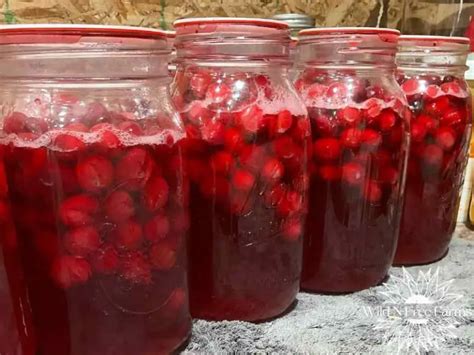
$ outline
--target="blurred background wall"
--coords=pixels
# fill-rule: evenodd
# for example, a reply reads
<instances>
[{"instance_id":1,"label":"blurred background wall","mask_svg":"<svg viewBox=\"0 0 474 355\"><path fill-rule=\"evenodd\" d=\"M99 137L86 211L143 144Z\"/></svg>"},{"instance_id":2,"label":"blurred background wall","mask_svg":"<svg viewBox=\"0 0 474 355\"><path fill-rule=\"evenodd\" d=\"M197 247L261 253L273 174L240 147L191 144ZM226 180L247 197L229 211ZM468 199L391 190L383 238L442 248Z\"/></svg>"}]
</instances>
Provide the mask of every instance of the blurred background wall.
<instances>
[{"instance_id":1,"label":"blurred background wall","mask_svg":"<svg viewBox=\"0 0 474 355\"><path fill-rule=\"evenodd\" d=\"M269 17L279 13L304 13L315 17L318 26L377 26L398 28L407 33L442 34L451 34L453 23L456 23L454 34L462 34L474 12L474 0L299 0L98 0L0 0L0 7L3 15L1 20L6 23L79 23L136 25L167 28L171 28L171 24L176 18L195 16L228 16ZM459 2L464 3L460 8Z\"/></svg>"}]
</instances>

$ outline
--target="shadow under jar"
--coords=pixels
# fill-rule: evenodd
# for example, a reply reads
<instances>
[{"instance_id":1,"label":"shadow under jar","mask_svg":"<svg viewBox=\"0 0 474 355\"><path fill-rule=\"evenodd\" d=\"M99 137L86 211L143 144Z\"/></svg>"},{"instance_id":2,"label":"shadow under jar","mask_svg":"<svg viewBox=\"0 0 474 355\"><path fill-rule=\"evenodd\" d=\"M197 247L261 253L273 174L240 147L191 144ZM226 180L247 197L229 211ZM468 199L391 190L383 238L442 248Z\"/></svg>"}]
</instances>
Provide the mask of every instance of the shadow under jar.
<instances>
[{"instance_id":1,"label":"shadow under jar","mask_svg":"<svg viewBox=\"0 0 474 355\"><path fill-rule=\"evenodd\" d=\"M168 81L166 38L164 32L150 29L124 27L44 25L40 26L11 26L0 29L0 102L1 112L0 147L4 153L5 169L22 268L25 275L37 344L36 349L24 354L71 355L167 354L178 348L188 337L191 327L187 296L185 234L188 224L187 207L188 191L182 167L182 158L177 142L185 136L177 112L173 111L166 85ZM17 274L7 269L10 278Z\"/></svg>"},{"instance_id":2,"label":"shadow under jar","mask_svg":"<svg viewBox=\"0 0 474 355\"><path fill-rule=\"evenodd\" d=\"M295 85L307 107L312 129L312 158L309 166L310 182L309 210L305 233L301 287L309 291L336 293L357 291L376 285L384 279L393 260L399 228L403 184L407 153L408 135L408 110L406 101L395 79L395 54L399 34L397 30L361 28L308 29L300 32L298 63L300 73Z\"/></svg>"},{"instance_id":3,"label":"shadow under jar","mask_svg":"<svg viewBox=\"0 0 474 355\"><path fill-rule=\"evenodd\" d=\"M185 125L187 138L183 143L187 173L191 181L190 276L190 302L192 315L199 318L256 321L271 318L282 313L292 304L299 289L301 265L303 224L305 216L308 184L306 166L310 131L305 108L288 79L289 33L286 24L270 20L238 19L215 19L182 20L175 22L178 71L172 86L172 95Z\"/></svg>"},{"instance_id":4,"label":"shadow under jar","mask_svg":"<svg viewBox=\"0 0 474 355\"><path fill-rule=\"evenodd\" d=\"M399 240L394 262L400 265L422 264L435 261L443 257L447 252L456 223L457 212L467 159L471 129L471 108L470 91L464 78L466 60L469 49L469 39L456 37L418 36L401 36L397 61L399 73L398 81L406 95L412 112L410 157L408 163L405 199Z\"/></svg>"}]
</instances>

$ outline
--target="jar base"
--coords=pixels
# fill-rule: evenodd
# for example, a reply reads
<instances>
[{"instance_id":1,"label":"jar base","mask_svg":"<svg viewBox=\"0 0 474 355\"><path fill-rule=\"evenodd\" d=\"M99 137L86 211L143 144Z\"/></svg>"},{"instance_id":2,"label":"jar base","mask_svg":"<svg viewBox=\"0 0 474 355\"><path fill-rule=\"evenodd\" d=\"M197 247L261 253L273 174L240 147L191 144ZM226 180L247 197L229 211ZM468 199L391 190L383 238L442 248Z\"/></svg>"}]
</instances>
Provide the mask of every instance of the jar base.
<instances>
[{"instance_id":1,"label":"jar base","mask_svg":"<svg viewBox=\"0 0 474 355\"><path fill-rule=\"evenodd\" d=\"M348 294L364 290L382 284L388 279L389 275L385 272L384 276L374 277L364 277L352 278L352 279L343 281L325 278L303 282L301 284L301 290L308 293L329 294Z\"/></svg>"},{"instance_id":2,"label":"jar base","mask_svg":"<svg viewBox=\"0 0 474 355\"><path fill-rule=\"evenodd\" d=\"M394 260L393 265L398 267L407 266L427 265L430 264L435 263L443 259L448 255L449 251L449 247L441 253L437 253L433 256L434 255L428 255L424 257L420 257L420 253L415 253L408 251L403 252L405 253L397 253Z\"/></svg>"}]
</instances>

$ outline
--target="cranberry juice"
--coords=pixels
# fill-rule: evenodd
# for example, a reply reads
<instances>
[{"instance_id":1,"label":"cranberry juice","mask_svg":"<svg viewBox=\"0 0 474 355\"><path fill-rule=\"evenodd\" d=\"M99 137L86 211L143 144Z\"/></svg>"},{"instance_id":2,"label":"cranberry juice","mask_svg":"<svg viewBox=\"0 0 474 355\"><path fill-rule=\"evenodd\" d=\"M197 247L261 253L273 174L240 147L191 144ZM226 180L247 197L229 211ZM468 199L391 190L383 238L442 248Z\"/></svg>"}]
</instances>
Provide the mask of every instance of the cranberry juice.
<instances>
[{"instance_id":1,"label":"cranberry juice","mask_svg":"<svg viewBox=\"0 0 474 355\"><path fill-rule=\"evenodd\" d=\"M471 111L468 87L461 79L452 76L426 75L414 76L400 75L399 82L407 96L412 112L410 157L408 164L405 203L397 252L395 258L395 264L419 264L431 262L439 259L446 253L456 224L456 216L467 156L471 126Z\"/></svg>"},{"instance_id":2,"label":"cranberry juice","mask_svg":"<svg viewBox=\"0 0 474 355\"><path fill-rule=\"evenodd\" d=\"M99 104L93 106L80 123L72 123L61 129L50 129L45 121L16 112L5 118L3 126L6 170L15 227L33 315L34 330L38 339L37 353L50 355L87 354L165 354L171 352L185 340L190 330L186 284L184 235L188 225L184 204L187 197L181 169L181 156L172 133L156 128L156 120L145 120L146 126L129 114L109 112Z\"/></svg>"},{"instance_id":3,"label":"cranberry juice","mask_svg":"<svg viewBox=\"0 0 474 355\"><path fill-rule=\"evenodd\" d=\"M268 76L239 73L225 75L203 69L178 71L175 83L178 89L174 98L179 106L188 137L185 142L186 167L191 183L190 274L190 303L193 316L208 319L235 319L253 321L271 318L283 312L293 301L298 290L301 266L302 238L307 186L306 163L309 126L303 106L295 99L294 107L288 107L276 98L286 96L276 92Z\"/></svg>"},{"instance_id":4,"label":"cranberry juice","mask_svg":"<svg viewBox=\"0 0 474 355\"><path fill-rule=\"evenodd\" d=\"M393 79L394 91L376 84L377 78L360 78L350 73L321 71L308 69L297 80L296 85L306 104L311 122L313 142L310 168L310 203L305 235L302 280L302 289L323 292L348 292L360 290L374 285L383 280L392 262L398 229L400 209L400 189L405 161L407 137L407 127L405 119L405 105L396 95L396 84Z\"/></svg>"}]
</instances>

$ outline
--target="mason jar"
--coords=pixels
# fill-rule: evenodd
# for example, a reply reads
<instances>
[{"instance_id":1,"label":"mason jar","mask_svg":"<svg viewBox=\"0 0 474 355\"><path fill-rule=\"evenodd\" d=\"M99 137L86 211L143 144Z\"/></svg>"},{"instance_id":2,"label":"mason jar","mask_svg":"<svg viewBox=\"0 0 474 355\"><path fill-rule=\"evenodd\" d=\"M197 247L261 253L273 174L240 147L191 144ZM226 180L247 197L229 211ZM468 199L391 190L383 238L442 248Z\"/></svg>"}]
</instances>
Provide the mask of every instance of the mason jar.
<instances>
[{"instance_id":1,"label":"mason jar","mask_svg":"<svg viewBox=\"0 0 474 355\"><path fill-rule=\"evenodd\" d=\"M408 163L405 202L395 263L403 265L422 264L436 261L446 254L456 223L461 189L467 162L472 122L470 91L464 77L467 56L469 51L469 39L460 37L418 36L401 36L397 61L399 74L398 81L407 97L412 112L410 157Z\"/></svg>"},{"instance_id":2,"label":"mason jar","mask_svg":"<svg viewBox=\"0 0 474 355\"><path fill-rule=\"evenodd\" d=\"M282 313L292 304L299 289L301 265L302 239L307 198L307 172L306 168L310 131L305 108L288 79L290 35L286 24L275 20L224 18L201 18L175 21L178 71L171 88L173 99L181 114L187 135L183 145L187 173L191 181L190 216L190 300L192 315L199 318L256 321L271 318Z\"/></svg>"},{"instance_id":3,"label":"mason jar","mask_svg":"<svg viewBox=\"0 0 474 355\"><path fill-rule=\"evenodd\" d=\"M15 25L0 28L0 140L11 207L11 219L17 239L21 270L25 278L36 341L36 354L60 355L111 354L165 354L176 350L187 338L191 329L186 276L185 233L187 229L187 189L178 142L184 137L184 131L168 95L167 48L165 32L146 28L64 25ZM7 269L10 278L15 279L21 273Z\"/></svg>"},{"instance_id":4,"label":"mason jar","mask_svg":"<svg viewBox=\"0 0 474 355\"><path fill-rule=\"evenodd\" d=\"M395 57L399 32L391 29L365 28L323 28L300 31L298 64L300 73L295 84L307 107L312 129L312 158L309 166L310 176L309 212L305 232L303 266L301 287L306 290L333 293L358 291L375 285L384 279L392 262L398 235L403 185L408 143L408 109L406 101L395 79Z\"/></svg>"}]
</instances>

